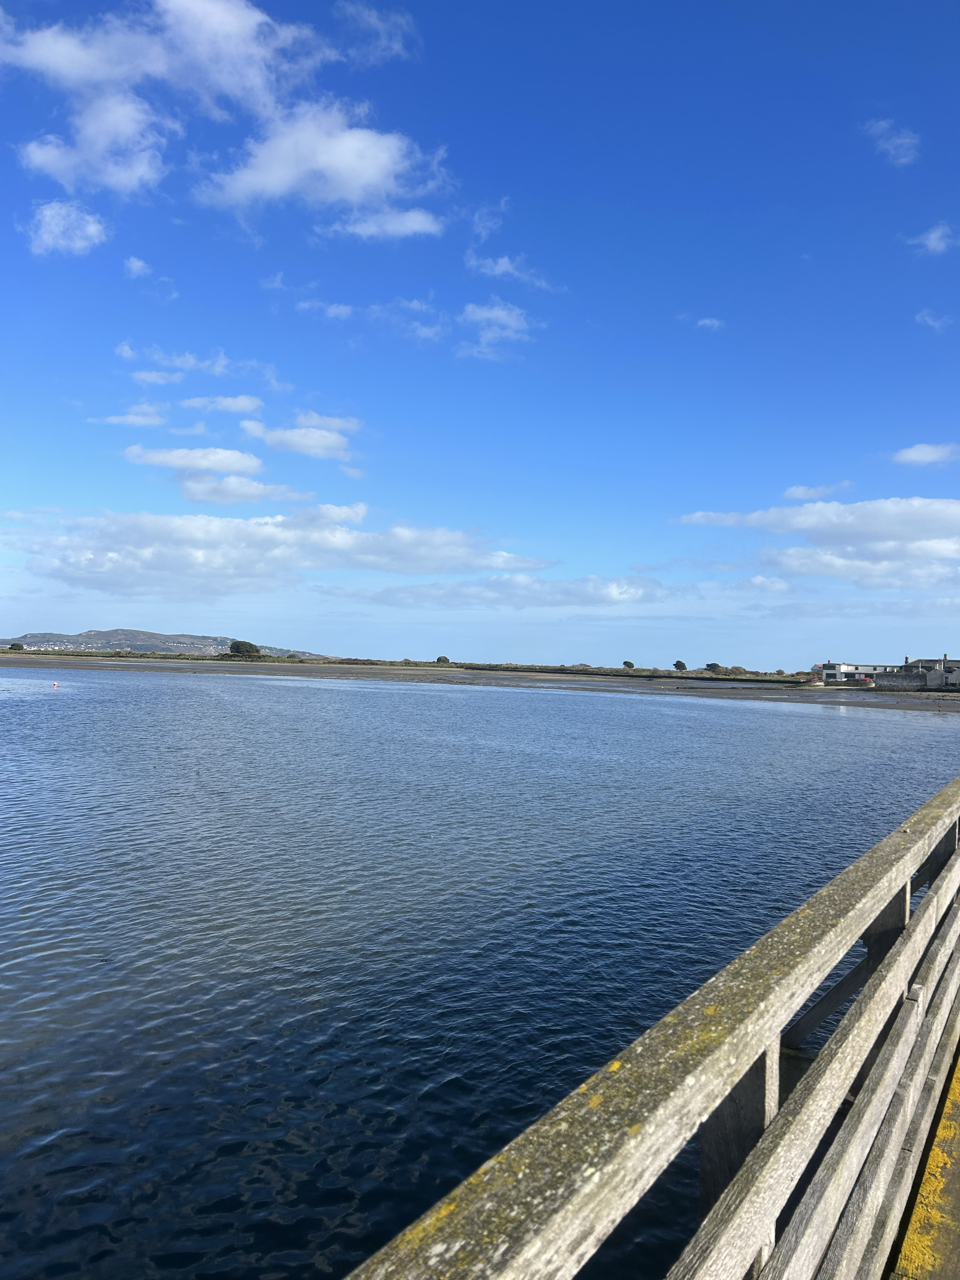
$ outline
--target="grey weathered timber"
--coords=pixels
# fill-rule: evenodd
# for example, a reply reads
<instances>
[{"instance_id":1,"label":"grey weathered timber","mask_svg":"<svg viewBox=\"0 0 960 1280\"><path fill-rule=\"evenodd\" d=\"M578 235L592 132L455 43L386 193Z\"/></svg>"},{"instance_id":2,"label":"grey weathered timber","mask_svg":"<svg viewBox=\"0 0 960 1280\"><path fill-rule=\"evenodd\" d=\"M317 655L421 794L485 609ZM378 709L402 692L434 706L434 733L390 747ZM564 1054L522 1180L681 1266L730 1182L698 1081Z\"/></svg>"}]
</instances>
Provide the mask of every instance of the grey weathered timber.
<instances>
[{"instance_id":1,"label":"grey weathered timber","mask_svg":"<svg viewBox=\"0 0 960 1280\"><path fill-rule=\"evenodd\" d=\"M846 1206L818 1273L818 1280L852 1280L871 1271L869 1263L864 1271L864 1256L876 1225L888 1218L894 1225L880 1264L881 1268L889 1252L923 1145L916 1150L916 1161L905 1161L902 1177L894 1177L902 1156L908 1154L907 1135L918 1110L923 1111L924 1086L928 1083L930 1072L939 1079L939 1087L926 1092L938 1099L960 1032L960 955L954 955L939 987L890 1108ZM935 1060L941 1048L942 1075L938 1076ZM924 1134L930 1127L930 1116L926 1116Z\"/></svg>"},{"instance_id":2,"label":"grey weathered timber","mask_svg":"<svg viewBox=\"0 0 960 1280\"><path fill-rule=\"evenodd\" d=\"M869 956L865 956L847 974L831 987L794 1023L784 1033L781 1041L784 1048L796 1048L845 1002L864 985L876 967L876 962Z\"/></svg>"},{"instance_id":3,"label":"grey weathered timber","mask_svg":"<svg viewBox=\"0 0 960 1280\"><path fill-rule=\"evenodd\" d=\"M960 887L960 855L955 855L919 906L908 928L896 942L824 1048L751 1153L742 1168L671 1271L668 1280L688 1280L705 1277L715 1280L740 1280L759 1249L770 1221L775 1221L809 1163L865 1059L882 1032L906 985L921 959L939 921Z\"/></svg>"},{"instance_id":4,"label":"grey weathered timber","mask_svg":"<svg viewBox=\"0 0 960 1280\"><path fill-rule=\"evenodd\" d=\"M939 868L955 847L960 785L957 779L642 1036L352 1274L358 1280L569 1280L701 1126L709 1139L711 1117L721 1108L714 1125L734 1134L736 1149L724 1168L715 1167L711 1198L753 1141L753 1146L672 1273L674 1280L739 1280L769 1249L775 1222L870 1055L882 1050L884 1035L960 885L960 857ZM861 937L876 969L817 1058L762 1134L757 1120L761 1091L765 1121L772 1107L773 1047L784 1028ZM762 1048L762 1089L746 1085L739 1095L750 1103L722 1105L754 1069ZM908 924L910 894L923 883L921 875L934 880Z\"/></svg>"},{"instance_id":5,"label":"grey weathered timber","mask_svg":"<svg viewBox=\"0 0 960 1280\"><path fill-rule=\"evenodd\" d=\"M919 1101L896 1160L893 1174L885 1196L879 1204L866 1247L855 1275L878 1280L885 1269L892 1245L900 1226L903 1212L954 1061L960 1039L960 995L958 995L951 1010L928 1075L923 1084Z\"/></svg>"},{"instance_id":6,"label":"grey weathered timber","mask_svg":"<svg viewBox=\"0 0 960 1280\"><path fill-rule=\"evenodd\" d=\"M810 1280L814 1276L877 1135L916 1044L927 1007L955 947L960 930L960 913L955 906L942 924L865 1084L784 1232L763 1274L763 1280Z\"/></svg>"}]
</instances>

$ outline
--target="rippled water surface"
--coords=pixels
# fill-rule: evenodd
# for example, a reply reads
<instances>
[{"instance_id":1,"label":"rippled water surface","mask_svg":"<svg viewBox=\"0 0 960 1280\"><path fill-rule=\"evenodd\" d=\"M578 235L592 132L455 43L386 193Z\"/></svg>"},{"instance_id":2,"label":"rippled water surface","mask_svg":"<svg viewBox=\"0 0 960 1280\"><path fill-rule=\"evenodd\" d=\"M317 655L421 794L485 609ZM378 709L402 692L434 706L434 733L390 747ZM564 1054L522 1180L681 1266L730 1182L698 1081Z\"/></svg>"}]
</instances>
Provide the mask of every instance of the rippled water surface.
<instances>
[{"instance_id":1,"label":"rippled water surface","mask_svg":"<svg viewBox=\"0 0 960 1280\"><path fill-rule=\"evenodd\" d=\"M227 1277L233 1280L340 1277L960 771L960 716L594 693L180 673L6 670L0 677L2 990L5 1008L0 1053L0 1270L5 1277ZM661 1276L695 1221L695 1170L688 1156L584 1272L599 1280Z\"/></svg>"}]
</instances>

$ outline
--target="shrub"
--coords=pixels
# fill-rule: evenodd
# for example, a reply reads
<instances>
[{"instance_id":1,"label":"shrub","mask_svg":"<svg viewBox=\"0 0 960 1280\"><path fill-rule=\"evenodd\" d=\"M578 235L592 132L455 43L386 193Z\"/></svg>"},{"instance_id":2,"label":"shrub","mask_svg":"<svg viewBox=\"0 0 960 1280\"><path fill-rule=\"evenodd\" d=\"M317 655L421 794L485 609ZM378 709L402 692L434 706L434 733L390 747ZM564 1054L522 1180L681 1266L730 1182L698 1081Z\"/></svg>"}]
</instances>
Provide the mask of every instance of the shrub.
<instances>
[{"instance_id":1,"label":"shrub","mask_svg":"<svg viewBox=\"0 0 960 1280\"><path fill-rule=\"evenodd\" d=\"M777 669L775 673L778 676L783 676L787 673L782 669Z\"/></svg>"},{"instance_id":2,"label":"shrub","mask_svg":"<svg viewBox=\"0 0 960 1280\"><path fill-rule=\"evenodd\" d=\"M9 645L9 649L12 651L24 651L24 645L18 642L14 642Z\"/></svg>"},{"instance_id":3,"label":"shrub","mask_svg":"<svg viewBox=\"0 0 960 1280\"><path fill-rule=\"evenodd\" d=\"M720 664L714 662L706 664L705 669L714 673L719 673L722 669Z\"/></svg>"},{"instance_id":4,"label":"shrub","mask_svg":"<svg viewBox=\"0 0 960 1280\"><path fill-rule=\"evenodd\" d=\"M676 671L681 672L688 670L687 669L686 665L682 660L678 660L673 664Z\"/></svg>"},{"instance_id":5,"label":"shrub","mask_svg":"<svg viewBox=\"0 0 960 1280\"><path fill-rule=\"evenodd\" d=\"M294 653L289 653L287 656L288 660L292 659L294 660L298 659L298 655Z\"/></svg>"},{"instance_id":6,"label":"shrub","mask_svg":"<svg viewBox=\"0 0 960 1280\"><path fill-rule=\"evenodd\" d=\"M449 664L450 661L448 657L440 655L436 660L437 664Z\"/></svg>"},{"instance_id":7,"label":"shrub","mask_svg":"<svg viewBox=\"0 0 960 1280\"><path fill-rule=\"evenodd\" d=\"M260 651L259 647L250 642L238 640L233 640L230 645L230 653L237 655L250 656L255 656L260 655Z\"/></svg>"},{"instance_id":8,"label":"shrub","mask_svg":"<svg viewBox=\"0 0 960 1280\"><path fill-rule=\"evenodd\" d=\"M625 668L632 670L634 669L634 663L628 660L624 660L622 665Z\"/></svg>"}]
</instances>

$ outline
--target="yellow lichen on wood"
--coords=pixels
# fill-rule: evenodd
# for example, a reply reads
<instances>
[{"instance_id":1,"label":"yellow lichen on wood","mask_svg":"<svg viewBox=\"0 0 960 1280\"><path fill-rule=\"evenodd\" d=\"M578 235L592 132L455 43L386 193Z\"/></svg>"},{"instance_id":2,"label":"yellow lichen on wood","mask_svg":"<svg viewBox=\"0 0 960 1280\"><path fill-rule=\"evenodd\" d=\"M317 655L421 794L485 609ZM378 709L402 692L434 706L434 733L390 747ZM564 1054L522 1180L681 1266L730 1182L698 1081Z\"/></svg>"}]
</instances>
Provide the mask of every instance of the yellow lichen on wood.
<instances>
[{"instance_id":1,"label":"yellow lichen on wood","mask_svg":"<svg viewBox=\"0 0 960 1280\"><path fill-rule=\"evenodd\" d=\"M934 1142L929 1154L913 1211L892 1277L902 1280L931 1280L953 1276L951 1254L955 1259L960 1231L960 1184L949 1176L960 1158L960 1069L956 1069L952 1080Z\"/></svg>"}]
</instances>

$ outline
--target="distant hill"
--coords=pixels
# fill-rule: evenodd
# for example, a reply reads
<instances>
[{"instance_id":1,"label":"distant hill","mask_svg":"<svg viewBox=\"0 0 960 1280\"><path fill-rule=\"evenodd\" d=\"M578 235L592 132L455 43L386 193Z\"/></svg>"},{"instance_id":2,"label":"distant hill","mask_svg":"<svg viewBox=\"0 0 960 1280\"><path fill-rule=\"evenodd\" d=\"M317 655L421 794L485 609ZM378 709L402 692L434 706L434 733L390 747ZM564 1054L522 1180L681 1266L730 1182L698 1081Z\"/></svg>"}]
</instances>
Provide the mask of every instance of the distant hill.
<instances>
[{"instance_id":1,"label":"distant hill","mask_svg":"<svg viewBox=\"0 0 960 1280\"><path fill-rule=\"evenodd\" d=\"M13 641L23 644L25 650L62 650L86 652L110 652L119 650L140 653L154 652L216 655L228 651L233 637L184 634L167 634L128 629L90 630L74 635L42 632L25 634L0 640L0 647L8 647ZM322 657L309 651L260 645L261 652L278 658L294 652L299 657Z\"/></svg>"}]
</instances>

